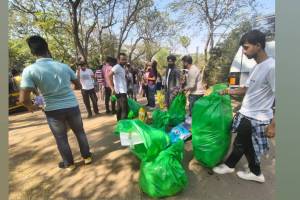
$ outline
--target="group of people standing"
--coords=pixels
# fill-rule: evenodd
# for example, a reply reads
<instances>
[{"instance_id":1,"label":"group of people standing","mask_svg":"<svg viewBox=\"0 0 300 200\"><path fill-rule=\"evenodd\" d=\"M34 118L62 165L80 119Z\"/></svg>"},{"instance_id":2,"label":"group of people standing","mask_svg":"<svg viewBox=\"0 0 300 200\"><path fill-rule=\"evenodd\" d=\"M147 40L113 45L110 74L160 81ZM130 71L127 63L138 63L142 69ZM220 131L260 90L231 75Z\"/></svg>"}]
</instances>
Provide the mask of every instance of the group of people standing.
<instances>
[{"instance_id":1,"label":"group of people standing","mask_svg":"<svg viewBox=\"0 0 300 200\"><path fill-rule=\"evenodd\" d=\"M97 67L95 73L89 68L86 62L78 62L78 68L76 73L82 85L82 89L81 91L83 99L86 109L88 113L88 118L92 117L92 112L90 104L90 100L91 100L95 114L97 115L99 114L98 103L98 99L105 101L105 109L107 114L111 113L114 114L116 113L115 102L111 100L112 91L110 85L109 78L109 74L113 66L117 64L117 59L110 57L106 57L105 64ZM111 105L111 109L110 107L109 103Z\"/></svg>"},{"instance_id":2,"label":"group of people standing","mask_svg":"<svg viewBox=\"0 0 300 200\"><path fill-rule=\"evenodd\" d=\"M126 119L128 114L128 107L127 96L134 98L140 84L148 101L148 107L155 107L155 91L163 88L165 95L165 103L168 108L178 92L188 92L189 110L191 115L193 104L204 95L204 88L202 84L202 73L193 63L192 57L188 55L181 58L183 69L179 69L176 65L176 56L170 54L167 58L168 65L163 77L157 72L157 61L147 62L144 73L133 70L127 60L126 53L120 53L116 58L108 57L104 65L94 73L87 66L84 62L80 62L76 73L67 65L53 60L46 41L41 36L32 36L27 39L27 43L33 55L37 57L37 61L23 70L20 95L20 100L31 112L36 108L31 102L30 93L38 89L45 99L45 114L50 128L55 138L62 160L59 164L59 168L71 169L75 168L74 162L67 135L67 127L69 126L75 134L79 144L81 155L86 165L92 162L92 156L83 126L81 115L76 97L70 85L74 84L74 89L81 89L82 95L89 117L92 115L89 99L91 99L95 114L99 113L93 79L97 79L97 83L104 85L106 113L116 112L117 120ZM245 34L241 39L240 43L246 56L255 60L257 64L253 69L245 86L232 90L228 89L221 91L219 95L245 95L241 108L233 121L233 131L237 132L232 151L224 163L214 168L214 172L220 174L233 173L238 162L244 154L248 161L250 171L244 172L240 171L236 174L242 179L260 182L266 181L260 169L260 156L270 148L266 137L275 137L275 124L273 107L275 100L275 60L267 55L265 51L265 35L256 29ZM112 110L109 109L110 95L116 95L117 107L112 102ZM186 76L182 71L187 70Z\"/></svg>"}]
</instances>

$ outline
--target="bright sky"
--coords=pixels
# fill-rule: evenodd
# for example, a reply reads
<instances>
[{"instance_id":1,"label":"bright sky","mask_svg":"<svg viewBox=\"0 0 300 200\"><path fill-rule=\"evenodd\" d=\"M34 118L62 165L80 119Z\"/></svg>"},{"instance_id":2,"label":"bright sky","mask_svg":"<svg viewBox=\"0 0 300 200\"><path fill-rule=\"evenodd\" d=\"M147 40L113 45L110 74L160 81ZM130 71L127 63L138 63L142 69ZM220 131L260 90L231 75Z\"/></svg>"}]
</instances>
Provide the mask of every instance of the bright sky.
<instances>
[{"instance_id":1,"label":"bright sky","mask_svg":"<svg viewBox=\"0 0 300 200\"><path fill-rule=\"evenodd\" d=\"M198 45L199 49L199 53L203 53L206 37L207 34L205 30L199 30L198 26L193 26L193 28L182 30L182 35L185 35L191 38L191 43L189 47L188 48L188 52L191 53L195 53ZM258 13L262 15L274 14L275 12L275 0L258 0L259 4L260 4L257 9ZM169 3L173 1L171 0L154 0L155 4L158 9L163 11L167 9ZM182 54L186 53L185 49L180 45L176 45L176 49L177 49L176 53L182 53ZM170 17L176 19L176 15L173 13L168 12L170 13Z\"/></svg>"}]
</instances>

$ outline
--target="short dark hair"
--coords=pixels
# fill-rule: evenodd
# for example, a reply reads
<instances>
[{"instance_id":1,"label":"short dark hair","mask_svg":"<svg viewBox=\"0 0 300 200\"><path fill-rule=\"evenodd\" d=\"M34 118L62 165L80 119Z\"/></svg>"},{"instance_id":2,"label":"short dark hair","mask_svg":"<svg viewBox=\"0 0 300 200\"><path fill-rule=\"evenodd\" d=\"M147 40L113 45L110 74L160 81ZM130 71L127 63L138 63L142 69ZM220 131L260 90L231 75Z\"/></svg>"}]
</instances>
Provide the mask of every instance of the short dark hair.
<instances>
[{"instance_id":1,"label":"short dark hair","mask_svg":"<svg viewBox=\"0 0 300 200\"><path fill-rule=\"evenodd\" d=\"M83 66L87 65L87 62L83 61L80 61L76 64L79 66Z\"/></svg>"},{"instance_id":2,"label":"short dark hair","mask_svg":"<svg viewBox=\"0 0 300 200\"><path fill-rule=\"evenodd\" d=\"M36 56L42 56L48 53L49 53L48 45L45 39L38 35L33 35L35 36L30 36L30 37L26 39L26 41L30 49L32 54Z\"/></svg>"},{"instance_id":3,"label":"short dark hair","mask_svg":"<svg viewBox=\"0 0 300 200\"><path fill-rule=\"evenodd\" d=\"M117 63L117 59L111 56L107 56L105 61L111 65L112 66L116 65Z\"/></svg>"},{"instance_id":4,"label":"short dark hair","mask_svg":"<svg viewBox=\"0 0 300 200\"><path fill-rule=\"evenodd\" d=\"M12 70L11 68L11 73L14 77L15 76L19 75L19 71L17 69L13 68Z\"/></svg>"},{"instance_id":5,"label":"short dark hair","mask_svg":"<svg viewBox=\"0 0 300 200\"><path fill-rule=\"evenodd\" d=\"M260 42L262 49L265 49L266 37L266 35L260 31L258 30L252 30L243 35L241 39L240 40L240 45L244 45L247 42L251 44L255 45Z\"/></svg>"},{"instance_id":6,"label":"short dark hair","mask_svg":"<svg viewBox=\"0 0 300 200\"><path fill-rule=\"evenodd\" d=\"M110 56L107 56L105 60L105 62L111 63L112 62L114 58Z\"/></svg>"},{"instance_id":7,"label":"short dark hair","mask_svg":"<svg viewBox=\"0 0 300 200\"><path fill-rule=\"evenodd\" d=\"M122 56L128 56L124 53L119 53L117 58L119 59L121 55Z\"/></svg>"},{"instance_id":8,"label":"short dark hair","mask_svg":"<svg viewBox=\"0 0 300 200\"><path fill-rule=\"evenodd\" d=\"M181 59L183 62L187 62L188 64L192 64L193 62L193 60L191 56L190 55L186 55Z\"/></svg>"},{"instance_id":9,"label":"short dark hair","mask_svg":"<svg viewBox=\"0 0 300 200\"><path fill-rule=\"evenodd\" d=\"M171 54L171 55L168 56L167 59L168 60L176 61L176 56Z\"/></svg>"}]
</instances>

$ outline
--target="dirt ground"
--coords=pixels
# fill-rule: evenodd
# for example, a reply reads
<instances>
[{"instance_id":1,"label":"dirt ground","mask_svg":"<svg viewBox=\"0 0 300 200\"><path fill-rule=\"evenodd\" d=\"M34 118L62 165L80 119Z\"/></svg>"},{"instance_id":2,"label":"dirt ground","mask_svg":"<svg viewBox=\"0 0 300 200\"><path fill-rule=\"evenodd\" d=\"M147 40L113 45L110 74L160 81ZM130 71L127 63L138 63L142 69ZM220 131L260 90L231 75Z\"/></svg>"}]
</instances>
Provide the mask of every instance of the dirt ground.
<instances>
[{"instance_id":1,"label":"dirt ground","mask_svg":"<svg viewBox=\"0 0 300 200\"><path fill-rule=\"evenodd\" d=\"M78 98L80 103L84 126L94 157L94 162L90 165L84 166L80 159L80 155L78 146L74 136L70 130L69 135L69 141L75 160L77 167L75 171L71 172L61 170L57 167L60 157L55 142L54 138L48 126L43 112L39 111L32 113L21 112L9 116L9 172L10 176L9 187L10 192L9 199L13 200L54 199L83 200L87 199L96 200L108 199L133 200L151 199L139 189L138 179L140 161L126 148L121 146L119 138L112 133L116 124L116 120L115 116L105 114L104 111L103 101L99 102L101 115L90 119L85 118L87 116L80 93L76 92ZM199 165L193 158L192 144L189 140L185 145L185 151L183 164L188 176L188 186L180 193L172 197L164 198L170 200L177 200L181 199L188 200L200 199L205 200L268 200L275 199L275 141L271 139L271 149L268 155L263 158L262 163L262 170L267 181L263 184L241 180L234 174L220 175L212 174L207 170ZM246 162L244 158L237 165L238 170L246 167Z\"/></svg>"}]
</instances>

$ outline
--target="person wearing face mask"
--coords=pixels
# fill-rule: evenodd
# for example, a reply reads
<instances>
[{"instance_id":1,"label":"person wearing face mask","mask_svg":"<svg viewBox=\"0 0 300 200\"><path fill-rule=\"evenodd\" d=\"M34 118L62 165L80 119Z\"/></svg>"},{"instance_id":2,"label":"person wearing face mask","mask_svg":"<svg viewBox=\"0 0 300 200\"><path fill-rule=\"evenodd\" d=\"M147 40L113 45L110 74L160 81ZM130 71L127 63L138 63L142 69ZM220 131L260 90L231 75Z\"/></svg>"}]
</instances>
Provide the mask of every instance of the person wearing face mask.
<instances>
[{"instance_id":1,"label":"person wearing face mask","mask_svg":"<svg viewBox=\"0 0 300 200\"><path fill-rule=\"evenodd\" d=\"M176 96L180 89L180 71L176 66L175 64L176 58L174 55L170 55L167 57L168 65L165 77L166 82L165 83L165 102L167 107L169 108L170 104L175 96Z\"/></svg>"},{"instance_id":2,"label":"person wearing face mask","mask_svg":"<svg viewBox=\"0 0 300 200\"><path fill-rule=\"evenodd\" d=\"M90 98L91 100L93 105L93 109L96 115L100 114L99 113L98 106L97 102L98 100L95 90L94 85L94 74L92 70L88 68L87 63L83 62L80 62L77 71L77 76L80 81L82 85L82 89L81 91L83 99L86 109L88 113L88 118L91 118L92 116L92 112L90 104Z\"/></svg>"}]
</instances>

